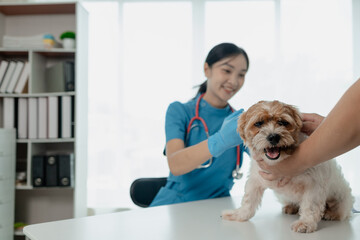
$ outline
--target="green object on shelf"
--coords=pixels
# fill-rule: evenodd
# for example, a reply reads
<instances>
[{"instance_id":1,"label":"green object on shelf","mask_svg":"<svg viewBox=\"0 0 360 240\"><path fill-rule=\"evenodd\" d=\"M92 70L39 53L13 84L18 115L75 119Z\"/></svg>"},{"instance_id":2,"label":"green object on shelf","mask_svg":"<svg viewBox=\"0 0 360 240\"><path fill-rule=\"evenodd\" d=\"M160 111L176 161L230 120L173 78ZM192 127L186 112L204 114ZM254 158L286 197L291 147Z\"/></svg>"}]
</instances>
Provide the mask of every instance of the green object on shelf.
<instances>
[{"instance_id":1,"label":"green object on shelf","mask_svg":"<svg viewBox=\"0 0 360 240\"><path fill-rule=\"evenodd\" d=\"M75 39L76 34L74 32L70 31L65 31L67 32L63 32L60 36L60 39L68 38Z\"/></svg>"},{"instance_id":2,"label":"green object on shelf","mask_svg":"<svg viewBox=\"0 0 360 240\"><path fill-rule=\"evenodd\" d=\"M16 229L21 228L26 226L26 224L22 222L15 222L14 225L14 229Z\"/></svg>"}]
</instances>

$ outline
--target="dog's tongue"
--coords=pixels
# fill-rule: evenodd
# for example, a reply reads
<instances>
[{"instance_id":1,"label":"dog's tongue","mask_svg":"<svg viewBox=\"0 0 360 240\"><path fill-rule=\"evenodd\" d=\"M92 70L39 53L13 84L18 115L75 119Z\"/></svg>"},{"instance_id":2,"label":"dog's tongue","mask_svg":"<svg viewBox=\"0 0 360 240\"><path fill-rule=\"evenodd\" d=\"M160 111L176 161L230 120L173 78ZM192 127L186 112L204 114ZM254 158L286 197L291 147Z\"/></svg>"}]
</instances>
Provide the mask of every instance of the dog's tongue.
<instances>
[{"instance_id":1,"label":"dog's tongue","mask_svg":"<svg viewBox=\"0 0 360 240\"><path fill-rule=\"evenodd\" d=\"M279 157L280 153L280 148L276 147L272 147L274 148L266 148L266 154L268 158L273 159L277 159Z\"/></svg>"}]
</instances>

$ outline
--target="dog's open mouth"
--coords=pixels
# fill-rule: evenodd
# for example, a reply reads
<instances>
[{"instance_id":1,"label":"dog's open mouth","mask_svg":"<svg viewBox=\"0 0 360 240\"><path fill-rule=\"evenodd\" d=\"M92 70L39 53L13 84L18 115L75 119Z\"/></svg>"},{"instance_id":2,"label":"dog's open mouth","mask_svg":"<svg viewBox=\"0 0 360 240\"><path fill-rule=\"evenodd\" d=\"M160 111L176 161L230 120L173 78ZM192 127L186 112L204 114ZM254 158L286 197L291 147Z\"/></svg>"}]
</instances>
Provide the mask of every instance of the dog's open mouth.
<instances>
[{"instance_id":1,"label":"dog's open mouth","mask_svg":"<svg viewBox=\"0 0 360 240\"><path fill-rule=\"evenodd\" d=\"M282 151L288 155L292 155L295 149L295 146L293 145L289 146L277 147L273 147L265 148L264 150L265 156L270 160L277 160L280 156Z\"/></svg>"},{"instance_id":2,"label":"dog's open mouth","mask_svg":"<svg viewBox=\"0 0 360 240\"><path fill-rule=\"evenodd\" d=\"M280 157L280 153L281 149L280 147L272 147L268 148L265 148L264 150L266 157L270 160L276 160Z\"/></svg>"}]
</instances>

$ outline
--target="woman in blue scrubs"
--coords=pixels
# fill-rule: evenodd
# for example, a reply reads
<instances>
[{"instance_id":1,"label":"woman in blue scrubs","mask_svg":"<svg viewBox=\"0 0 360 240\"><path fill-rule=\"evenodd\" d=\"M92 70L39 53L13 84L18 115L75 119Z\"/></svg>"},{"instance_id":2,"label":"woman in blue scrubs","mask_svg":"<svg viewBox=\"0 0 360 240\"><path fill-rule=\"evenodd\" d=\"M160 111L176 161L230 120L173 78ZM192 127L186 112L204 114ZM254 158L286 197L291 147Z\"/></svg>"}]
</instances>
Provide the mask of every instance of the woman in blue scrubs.
<instances>
[{"instance_id":1,"label":"woman in blue scrubs","mask_svg":"<svg viewBox=\"0 0 360 240\"><path fill-rule=\"evenodd\" d=\"M243 87L249 64L249 60L245 51L231 43L223 43L216 46L209 52L204 65L204 72L207 79L200 87L195 98L186 103L174 102L170 104L167 110L165 123L166 139L166 152L170 173L165 186L161 188L150 206L155 206L228 196L234 183L232 173L235 168L237 159L237 151L236 146L240 145L240 155L245 150L240 137L236 130L238 117L243 110L234 111L227 102ZM191 120L196 114L198 110L198 116L204 120L205 125L198 118L189 126ZM204 128L208 128L208 137ZM191 128L190 132L186 131Z\"/></svg>"}]
</instances>

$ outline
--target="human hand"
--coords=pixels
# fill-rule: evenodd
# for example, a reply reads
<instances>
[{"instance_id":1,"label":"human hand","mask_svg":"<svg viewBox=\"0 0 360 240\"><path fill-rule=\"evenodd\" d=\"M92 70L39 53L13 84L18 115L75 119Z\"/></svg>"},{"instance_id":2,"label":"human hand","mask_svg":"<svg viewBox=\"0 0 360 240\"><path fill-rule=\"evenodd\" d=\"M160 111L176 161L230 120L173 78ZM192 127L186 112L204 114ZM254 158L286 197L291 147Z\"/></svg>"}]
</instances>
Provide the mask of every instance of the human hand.
<instances>
[{"instance_id":1,"label":"human hand","mask_svg":"<svg viewBox=\"0 0 360 240\"><path fill-rule=\"evenodd\" d=\"M259 171L259 173L263 179L270 181L278 180L284 178L284 175L271 166L265 163L266 162L262 159L256 159L256 161L258 165L261 169L261 171Z\"/></svg>"},{"instance_id":2,"label":"human hand","mask_svg":"<svg viewBox=\"0 0 360 240\"><path fill-rule=\"evenodd\" d=\"M302 113L302 116L303 126L301 130L304 133L309 136L310 135L315 131L315 130L321 123L324 119L324 117L318 114L314 113Z\"/></svg>"},{"instance_id":3,"label":"human hand","mask_svg":"<svg viewBox=\"0 0 360 240\"><path fill-rule=\"evenodd\" d=\"M208 142L208 147L210 152L212 156L217 157L221 155L222 153L231 148L241 144L243 142L239 134L236 129L237 129L237 124L240 114L245 110L241 109L237 111L236 111L225 118L223 123L219 131L209 137Z\"/></svg>"},{"instance_id":4,"label":"human hand","mask_svg":"<svg viewBox=\"0 0 360 240\"><path fill-rule=\"evenodd\" d=\"M304 165L302 165L298 166L299 161L294 161L292 157L291 156L274 165L269 165L262 159L255 159L257 163L261 170L260 169L259 173L263 179L270 181L278 180L278 187L280 187L286 185L291 179L291 178L300 174L305 170Z\"/></svg>"}]
</instances>

